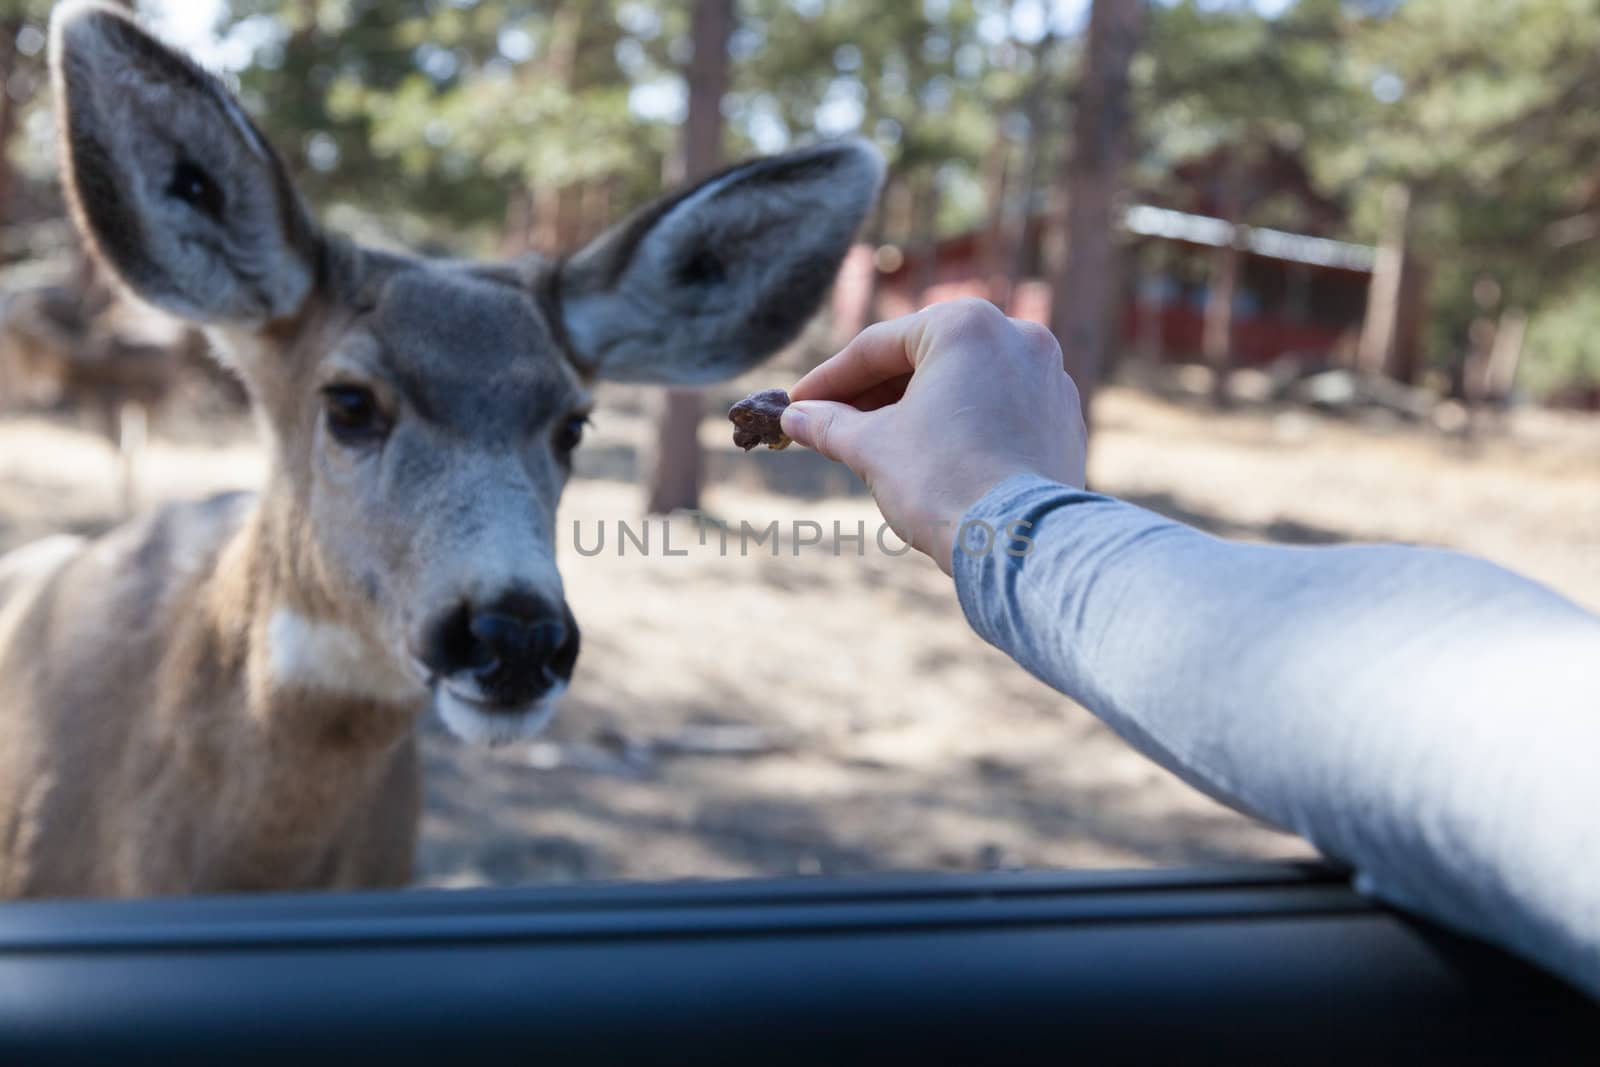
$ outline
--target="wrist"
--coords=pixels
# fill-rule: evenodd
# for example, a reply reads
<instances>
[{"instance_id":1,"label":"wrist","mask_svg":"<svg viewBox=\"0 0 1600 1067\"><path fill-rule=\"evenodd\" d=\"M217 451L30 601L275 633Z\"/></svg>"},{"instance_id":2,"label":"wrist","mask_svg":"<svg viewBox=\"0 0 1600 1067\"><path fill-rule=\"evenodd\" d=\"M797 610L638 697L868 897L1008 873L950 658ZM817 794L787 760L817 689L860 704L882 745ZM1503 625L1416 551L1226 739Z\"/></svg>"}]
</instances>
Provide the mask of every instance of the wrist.
<instances>
[{"instance_id":1,"label":"wrist","mask_svg":"<svg viewBox=\"0 0 1600 1067\"><path fill-rule=\"evenodd\" d=\"M976 529L968 520L969 515L996 487L1016 476L1031 476L1029 472L998 473L993 478L970 480L959 490L931 494L933 507L914 520L907 541L927 555L948 575L953 575L956 552L982 552L987 550L985 542L993 541L994 531L980 523Z\"/></svg>"}]
</instances>

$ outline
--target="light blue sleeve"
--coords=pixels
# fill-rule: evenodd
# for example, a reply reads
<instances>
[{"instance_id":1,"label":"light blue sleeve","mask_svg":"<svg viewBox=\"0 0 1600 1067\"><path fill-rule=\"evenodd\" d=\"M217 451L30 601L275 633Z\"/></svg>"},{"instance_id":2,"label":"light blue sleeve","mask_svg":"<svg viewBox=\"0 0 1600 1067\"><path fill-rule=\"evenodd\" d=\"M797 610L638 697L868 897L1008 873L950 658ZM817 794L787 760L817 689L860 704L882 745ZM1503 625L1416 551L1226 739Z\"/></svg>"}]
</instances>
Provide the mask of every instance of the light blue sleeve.
<instances>
[{"instance_id":1,"label":"light blue sleeve","mask_svg":"<svg viewBox=\"0 0 1600 1067\"><path fill-rule=\"evenodd\" d=\"M1285 548L1223 541L1121 501L1021 475L998 485L966 514L965 546L955 550L954 573L963 610L975 630L1049 685L1075 698L1147 755L1216 798L1305 837L1321 851L1354 867L1365 891L1531 958L1600 996L1600 620L1540 585L1484 561L1449 551L1395 546Z\"/></svg>"}]
</instances>

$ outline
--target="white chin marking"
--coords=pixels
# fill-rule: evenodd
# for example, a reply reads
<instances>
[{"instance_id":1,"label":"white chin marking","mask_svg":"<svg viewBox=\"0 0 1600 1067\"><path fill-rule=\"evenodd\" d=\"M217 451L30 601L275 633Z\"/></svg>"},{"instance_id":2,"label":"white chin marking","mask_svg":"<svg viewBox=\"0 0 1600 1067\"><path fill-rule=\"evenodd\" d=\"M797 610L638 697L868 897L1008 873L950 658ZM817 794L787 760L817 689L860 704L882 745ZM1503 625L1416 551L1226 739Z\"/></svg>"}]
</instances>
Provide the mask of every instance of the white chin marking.
<instances>
[{"instance_id":1,"label":"white chin marking","mask_svg":"<svg viewBox=\"0 0 1600 1067\"><path fill-rule=\"evenodd\" d=\"M312 618L282 608L271 615L268 631L271 679L276 686L398 704L418 701L426 691L417 681L393 669L354 632L338 624Z\"/></svg>"},{"instance_id":2,"label":"white chin marking","mask_svg":"<svg viewBox=\"0 0 1600 1067\"><path fill-rule=\"evenodd\" d=\"M555 715L559 699L567 687L566 683L560 683L536 703L521 711L487 711L454 693L444 684L436 692L435 705L443 722L456 737L468 743L490 745L502 745L535 738Z\"/></svg>"}]
</instances>

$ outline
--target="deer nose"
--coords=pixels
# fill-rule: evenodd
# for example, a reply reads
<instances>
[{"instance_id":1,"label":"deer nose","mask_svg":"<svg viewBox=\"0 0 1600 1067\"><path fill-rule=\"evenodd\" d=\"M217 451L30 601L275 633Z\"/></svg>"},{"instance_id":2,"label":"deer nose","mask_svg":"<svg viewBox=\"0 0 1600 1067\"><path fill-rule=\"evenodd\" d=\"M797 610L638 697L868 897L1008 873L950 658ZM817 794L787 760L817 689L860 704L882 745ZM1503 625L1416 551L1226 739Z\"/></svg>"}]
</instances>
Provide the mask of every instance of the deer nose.
<instances>
[{"instance_id":1,"label":"deer nose","mask_svg":"<svg viewBox=\"0 0 1600 1067\"><path fill-rule=\"evenodd\" d=\"M422 662L441 678L475 681L488 705L520 710L570 678L579 648L577 624L564 604L557 609L541 598L513 594L480 609L464 604L433 625Z\"/></svg>"}]
</instances>

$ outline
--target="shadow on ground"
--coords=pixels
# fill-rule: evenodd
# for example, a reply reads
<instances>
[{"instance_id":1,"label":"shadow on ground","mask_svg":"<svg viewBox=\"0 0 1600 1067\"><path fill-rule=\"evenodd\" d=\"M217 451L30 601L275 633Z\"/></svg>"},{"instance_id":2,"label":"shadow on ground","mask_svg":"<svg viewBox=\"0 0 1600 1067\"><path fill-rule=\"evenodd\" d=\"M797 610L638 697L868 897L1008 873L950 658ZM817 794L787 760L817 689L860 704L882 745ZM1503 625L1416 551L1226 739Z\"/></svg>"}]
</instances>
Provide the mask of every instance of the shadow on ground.
<instances>
[{"instance_id":1,"label":"shadow on ground","mask_svg":"<svg viewBox=\"0 0 1600 1067\"><path fill-rule=\"evenodd\" d=\"M641 870L663 877L847 874L899 869L970 870L1053 865L1028 842L1049 839L1054 856L1076 852L1113 857L1112 865L1152 866L1219 863L1265 854L1304 855L1299 843L1253 827L1242 833L1238 817L1224 811L1141 811L1142 782L1115 789L1071 788L1042 799L1026 765L992 763L929 776L823 751L785 751L737 757L692 755L628 762L613 747L614 768L539 767L541 746L516 754L466 750L454 739L431 730L424 741L427 821L419 865L430 885L469 885L636 877ZM849 773L850 789L807 795L806 779L835 777L830 771ZM570 707L563 713L582 717L587 709ZM975 789L957 780L970 777L981 783ZM780 793L771 788L773 780L788 783Z\"/></svg>"}]
</instances>

